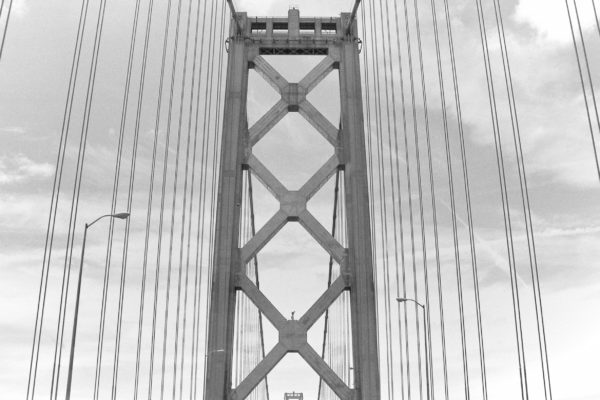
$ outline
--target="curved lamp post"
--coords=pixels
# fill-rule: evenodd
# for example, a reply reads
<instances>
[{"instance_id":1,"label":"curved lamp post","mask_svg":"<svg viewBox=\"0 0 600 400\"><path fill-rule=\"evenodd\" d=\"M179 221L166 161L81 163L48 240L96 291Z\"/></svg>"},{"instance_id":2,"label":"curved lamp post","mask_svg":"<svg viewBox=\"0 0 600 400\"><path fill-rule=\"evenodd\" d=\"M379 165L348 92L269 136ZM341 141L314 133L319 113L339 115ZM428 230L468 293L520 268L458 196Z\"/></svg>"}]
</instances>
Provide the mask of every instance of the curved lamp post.
<instances>
[{"instance_id":1,"label":"curved lamp post","mask_svg":"<svg viewBox=\"0 0 600 400\"><path fill-rule=\"evenodd\" d=\"M80 296L82 281L82 277L84 257L87 233L88 228L89 228L101 219L107 217L119 219L127 219L130 215L130 213L125 212L121 213L102 215L90 223L86 223L85 226L79 272L75 306L73 328L71 344L66 393L66 400L70 400L71 394L71 390L74 358L76 335L78 319L78 315L80 300Z\"/></svg>"},{"instance_id":2,"label":"curved lamp post","mask_svg":"<svg viewBox=\"0 0 600 400\"><path fill-rule=\"evenodd\" d=\"M429 327L427 323L426 312L426 306L413 299L407 298L396 298L398 303L412 302L416 305L422 309L423 313L425 342L425 352L426 358L425 362L426 374L426 385L427 397L426 395L427 400L431 399L430 398L430 377L429 354L429 348L428 344L429 332Z\"/></svg>"}]
</instances>

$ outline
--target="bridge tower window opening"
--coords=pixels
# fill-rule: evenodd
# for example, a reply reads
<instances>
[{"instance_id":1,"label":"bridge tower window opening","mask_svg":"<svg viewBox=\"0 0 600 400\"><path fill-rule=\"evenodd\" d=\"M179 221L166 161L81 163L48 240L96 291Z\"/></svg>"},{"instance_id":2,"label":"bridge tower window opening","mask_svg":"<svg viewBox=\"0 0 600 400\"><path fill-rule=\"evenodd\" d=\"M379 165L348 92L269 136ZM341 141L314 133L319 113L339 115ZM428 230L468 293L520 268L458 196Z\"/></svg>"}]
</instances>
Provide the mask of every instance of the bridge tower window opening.
<instances>
[{"instance_id":1,"label":"bridge tower window opening","mask_svg":"<svg viewBox=\"0 0 600 400\"><path fill-rule=\"evenodd\" d=\"M273 34L275 35L279 34L286 35L288 34L288 23L286 22L273 22Z\"/></svg>"}]
</instances>

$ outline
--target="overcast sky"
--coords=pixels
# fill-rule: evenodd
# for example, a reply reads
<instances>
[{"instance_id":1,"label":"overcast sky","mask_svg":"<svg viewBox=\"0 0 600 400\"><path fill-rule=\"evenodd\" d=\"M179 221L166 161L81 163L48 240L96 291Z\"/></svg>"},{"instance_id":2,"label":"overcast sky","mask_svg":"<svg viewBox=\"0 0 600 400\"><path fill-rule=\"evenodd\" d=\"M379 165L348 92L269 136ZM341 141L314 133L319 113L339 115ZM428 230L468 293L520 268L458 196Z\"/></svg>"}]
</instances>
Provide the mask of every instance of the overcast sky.
<instances>
[{"instance_id":1,"label":"overcast sky","mask_svg":"<svg viewBox=\"0 0 600 400\"><path fill-rule=\"evenodd\" d=\"M550 367L555 400L590 400L600 398L598 383L600 284L600 191L564 0L502 0L528 178L546 323ZM0 390L3 399L24 398L55 161L80 2L61 0L16 0L0 67L0 299ZM505 246L487 96L474 0L450 0L468 154L470 158L476 241L481 273L490 398L518 398L512 319L504 299L510 300ZM92 126L79 224L109 210L128 44L134 2L109 0ZM286 317L294 310L301 315L326 287L328 255L296 224L289 224L260 257L263 289ZM298 114L288 115L253 151L291 189L302 184L334 151ZM453 269L448 190L441 169L445 162L442 144L441 113L436 77L432 30L429 22L422 25L432 125L434 166L439 191L440 235L442 266ZM251 15L285 15L290 6L299 6L302 15L334 16L351 9L351 0L319 1L238 0L235 6ZM271 374L272 399L280 399L284 390L298 390L315 397L315 375L301 360L288 360ZM98 308L107 225L95 227L87 254L90 274L86 279L89 314ZM600 78L600 36L593 19L591 0L578 2L597 91ZM278 100L276 93L252 71L248 104L250 124ZM147 185L157 82L154 78L146 106L140 154L141 180ZM138 299L139 258L142 250L145 210L132 218L137 239L132 241L131 297L129 307L133 316ZM334 72L309 98L336 126L340 108L326 98L338 89ZM268 59L290 82L299 81L319 60ZM530 360L537 357L526 263L520 277L525 300L524 314ZM308 208L329 228L332 190L331 182ZM81 358L89 368L95 358L93 343L97 317L85 314L82 347L90 352ZM267 192L256 187L257 218L259 226L271 216L274 203ZM457 314L449 311L450 357L458 357ZM538 363L531 361L532 399L541 398ZM460 372L456 363L450 372L452 394L460 399ZM150 74L157 77L160 44L156 39ZM456 309L451 271L447 277L449 309ZM164 2L157 2L156 38L164 16ZM144 207L146 187L140 187L134 207ZM499 45L494 35L490 49L497 60L499 56ZM485 0L491 32L495 32L490 12L491 0ZM521 250L526 238L517 228L516 239ZM510 190L515 200L519 189L513 177ZM123 398L129 398L130 382L123 383ZM84 383L75 393L89 399ZM434 355L435 373L439 378L439 355ZM460 217L459 226L464 240L466 221ZM47 386L40 386L39 398L47 398ZM507 141L508 161L514 161L514 153ZM310 339L317 346L321 325ZM46 336L43 345L52 346L53 335ZM518 201L514 201L514 214L521 217ZM468 243L464 242L460 250L467 255ZM509 110L501 109L506 124ZM270 332L267 345L272 346L274 338ZM64 235L65 223L56 228ZM503 90L500 74L496 85ZM137 318L127 321L135 328ZM423 2L427 19L428 2ZM473 352L472 365L478 364ZM477 369L471 370L476 382ZM57 277L61 266L57 258ZM459 152L454 152L457 167ZM438 333L439 323L431 328ZM291 143L296 150L285 149Z\"/></svg>"}]
</instances>

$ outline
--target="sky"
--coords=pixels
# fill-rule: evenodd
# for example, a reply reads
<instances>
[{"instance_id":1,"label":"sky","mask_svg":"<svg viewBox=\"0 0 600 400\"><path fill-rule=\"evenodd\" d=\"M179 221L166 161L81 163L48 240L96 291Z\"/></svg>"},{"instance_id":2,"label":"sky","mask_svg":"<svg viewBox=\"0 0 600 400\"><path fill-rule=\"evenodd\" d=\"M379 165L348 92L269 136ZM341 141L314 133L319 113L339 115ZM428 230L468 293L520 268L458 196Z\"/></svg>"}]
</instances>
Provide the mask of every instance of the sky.
<instances>
[{"instance_id":1,"label":"sky","mask_svg":"<svg viewBox=\"0 0 600 400\"><path fill-rule=\"evenodd\" d=\"M600 306L600 209L598 199L600 194L578 72L564 1L558 0L502 0L527 173L540 274L554 400L587 400L600 398L595 361L600 357L600 321L593 316ZM8 400L25 396L43 251L60 130L80 2L15 0L4 53L0 62L0 331L0 390ZM474 0L451 0L450 5L455 38L467 151L470 163L476 243L481 274L490 397L518 398L507 264L490 118ZM127 56L133 2L108 1L106 29L86 163L79 224L109 211ZM327 255L297 224L288 224L260 255L263 290L284 315L305 310L325 288ZM452 271L453 257L449 194L443 171L445 160L441 130L441 106L437 87L432 29L423 22L424 55L433 141L433 160L437 187L442 267L448 268L445 278L449 348L452 397L461 398L461 377L458 365L458 319ZM252 150L290 189L301 185L334 151L299 115L289 115ZM96 325L108 224L99 225L89 239L86 255L90 273L85 279L81 343L82 377L74 393L79 398L88 398ZM521 223L514 224L519 261L519 281L523 294L527 352L531 374L531 399L542 399L529 281L525 256L526 237ZM237 0L236 7L252 16L285 15L289 7L297 6L303 15L334 16L350 10L351 1L280 1ZM283 391L301 391L315 399L315 374L295 356L290 356L269 376L273 399L283 398ZM126 346L135 345L136 312L145 211L132 214L131 269L127 284L132 294L126 306ZM143 110L145 117L141 131L140 182L148 180L152 147L153 121L160 56L158 44L150 49L151 88ZM278 97L256 73L251 72L248 103L249 123L257 120ZM597 89L600 40L589 1L579 1L582 24ZM339 89L333 72L309 98L336 125L340 107L326 98ZM290 82L299 81L318 59L268 59ZM332 185L330 181L308 206L326 227L330 226ZM255 195L258 228L272 215L275 203L258 183ZM385 257L381 251L381 233L376 233L380 308L387 302L381 286ZM511 141L506 141L509 164L511 199L519 199ZM463 258L468 258L467 221L461 207L458 220ZM48 366L43 363L38 398L47 398ZM478 391L475 347L469 346L474 394ZM136 187L134 209L144 210L146 187ZM434 339L434 375L440 383L439 339ZM129 398L132 377L123 371L122 397ZM397 345L392 343L392 374L398 374ZM490 47L497 69L500 52L494 35ZM52 349L53 336L47 333L43 341L46 358ZM317 326L308 341L318 347L322 324ZM508 108L501 102L501 122L505 128L509 122ZM65 238L67 212L57 227L60 239ZM491 1L483 1L493 37ZM518 200L511 205L515 220L523 221ZM52 277L57 282L62 262L58 256ZM500 71L496 70L499 98L504 95ZM384 348L386 334L381 316L380 350ZM431 210L426 209L426 228L431 236ZM274 345L274 332L267 332L267 347ZM468 305L467 320L473 322L474 309ZM467 334L475 341L474 326L470 322ZM451 149L458 169L459 148ZM435 321L431 329L437 338L440 326ZM74 265L78 265L79 243L75 248ZM131 355L125 355L124 366L131 366ZM74 158L76 141L67 147ZM159 28L155 28L154 43L159 43ZM449 67L443 69L450 89ZM111 307L116 305L117 290L111 297ZM58 309L55 297L48 309ZM127 206L122 196L118 207ZM419 201L413 187L412 199ZM420 120L424 109L417 107ZM449 110L452 125L457 123ZM392 257L389 266L399 263ZM400 317L396 309L390 317Z\"/></svg>"}]
</instances>

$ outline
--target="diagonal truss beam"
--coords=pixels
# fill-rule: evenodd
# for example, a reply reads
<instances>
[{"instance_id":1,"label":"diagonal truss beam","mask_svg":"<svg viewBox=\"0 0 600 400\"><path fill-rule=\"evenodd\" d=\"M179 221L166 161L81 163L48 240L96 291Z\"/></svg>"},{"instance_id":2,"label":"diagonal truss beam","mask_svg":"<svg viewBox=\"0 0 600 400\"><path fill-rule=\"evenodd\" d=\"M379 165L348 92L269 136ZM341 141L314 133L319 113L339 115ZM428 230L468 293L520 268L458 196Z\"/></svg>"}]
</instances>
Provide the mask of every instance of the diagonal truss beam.
<instances>
[{"instance_id":1,"label":"diagonal truss beam","mask_svg":"<svg viewBox=\"0 0 600 400\"><path fill-rule=\"evenodd\" d=\"M328 253L333 257L336 262L342 266L344 265L346 256L346 250L323 226L311 213L305 210L299 215L299 222Z\"/></svg>"},{"instance_id":2,"label":"diagonal truss beam","mask_svg":"<svg viewBox=\"0 0 600 400\"><path fill-rule=\"evenodd\" d=\"M308 331L321 316L333 303L348 286L345 281L344 277L341 275L336 279L320 297L301 318L299 321Z\"/></svg>"},{"instance_id":3,"label":"diagonal truss beam","mask_svg":"<svg viewBox=\"0 0 600 400\"><path fill-rule=\"evenodd\" d=\"M299 104L299 112L318 132L322 134L327 141L334 146L337 146L338 142L338 129L307 100L305 100Z\"/></svg>"},{"instance_id":4,"label":"diagonal truss beam","mask_svg":"<svg viewBox=\"0 0 600 400\"><path fill-rule=\"evenodd\" d=\"M273 194L280 202L281 209L259 231L242 249L241 254L242 263L246 263L271 240L270 239L291 219L297 219L309 233L340 265L344 264L346 252L342 246L323 226L306 208L306 203L327 181L339 166L339 158L334 154L302 187L299 192L292 192L286 189L276 177L253 155L248 156L247 164L257 177ZM282 199L291 198L296 200L295 207L284 207ZM293 210L298 210L296 214L292 214Z\"/></svg>"},{"instance_id":5,"label":"diagonal truss beam","mask_svg":"<svg viewBox=\"0 0 600 400\"><path fill-rule=\"evenodd\" d=\"M352 391L345 383L314 350L308 343L306 339L306 333L318 319L348 287L344 277L340 275L297 322L286 320L272 303L244 273L240 273L238 277L238 286L250 299L255 305L273 324L280 334L280 340L275 347L250 373L231 394L230 399L240 400L246 398L288 352L297 351L307 362L311 367L332 389L342 399L352 400ZM291 326L296 327L296 332L304 336L296 350L288 348L282 341L280 333Z\"/></svg>"},{"instance_id":6,"label":"diagonal truss beam","mask_svg":"<svg viewBox=\"0 0 600 400\"><path fill-rule=\"evenodd\" d=\"M240 274L238 284L243 291L248 297L267 318L273 325L278 330L282 329L287 321L283 315L279 311L247 276L247 274Z\"/></svg>"},{"instance_id":7,"label":"diagonal truss beam","mask_svg":"<svg viewBox=\"0 0 600 400\"><path fill-rule=\"evenodd\" d=\"M260 182L271 192L276 199L281 200L289 192L281 182L271 173L269 169L264 166L261 161L252 154L248 157L247 164L252 171Z\"/></svg>"},{"instance_id":8,"label":"diagonal truss beam","mask_svg":"<svg viewBox=\"0 0 600 400\"><path fill-rule=\"evenodd\" d=\"M287 353L286 348L282 345L279 342L250 373L230 395L230 400L244 400L252 391L283 358Z\"/></svg>"},{"instance_id":9,"label":"diagonal truss beam","mask_svg":"<svg viewBox=\"0 0 600 400\"><path fill-rule=\"evenodd\" d=\"M307 200L313 197L320 189L335 173L339 167L340 163L337 154L335 154L329 158L329 160L300 188L300 193L305 196Z\"/></svg>"},{"instance_id":10,"label":"diagonal truss beam","mask_svg":"<svg viewBox=\"0 0 600 400\"><path fill-rule=\"evenodd\" d=\"M329 56L326 56L323 60L308 73L299 83L306 91L308 93L314 89L335 67L335 60Z\"/></svg>"},{"instance_id":11,"label":"diagonal truss beam","mask_svg":"<svg viewBox=\"0 0 600 400\"><path fill-rule=\"evenodd\" d=\"M283 99L281 99L249 129L249 141L251 146L254 146L259 141L288 113L288 103Z\"/></svg>"},{"instance_id":12,"label":"diagonal truss beam","mask_svg":"<svg viewBox=\"0 0 600 400\"><path fill-rule=\"evenodd\" d=\"M301 348L299 352L302 357L311 367L328 385L336 394L341 400L351 400L353 397L353 392L345 383L329 366L317 352L308 344L307 344Z\"/></svg>"},{"instance_id":13,"label":"diagonal truss beam","mask_svg":"<svg viewBox=\"0 0 600 400\"><path fill-rule=\"evenodd\" d=\"M258 55L253 58L253 63L255 71L259 73L275 90L281 93L289 84L285 78L281 75L261 56Z\"/></svg>"},{"instance_id":14,"label":"diagonal truss beam","mask_svg":"<svg viewBox=\"0 0 600 400\"><path fill-rule=\"evenodd\" d=\"M249 129L249 138L250 146L254 146L259 141L289 112L291 107L298 111L326 140L334 146L338 145L338 129L325 117L306 99L306 95L313 89L335 68L336 62L332 57L327 56L302 79L299 84L294 85L289 83L262 57L258 55L253 58L254 69L276 90L281 94L282 98ZM291 92L296 96L288 96ZM292 100L293 97L297 100Z\"/></svg>"},{"instance_id":15,"label":"diagonal truss beam","mask_svg":"<svg viewBox=\"0 0 600 400\"><path fill-rule=\"evenodd\" d=\"M287 222L288 217L284 212L280 210L250 239L242 249L240 257L243 265L249 262L256 254L261 249L280 231Z\"/></svg>"}]
</instances>

